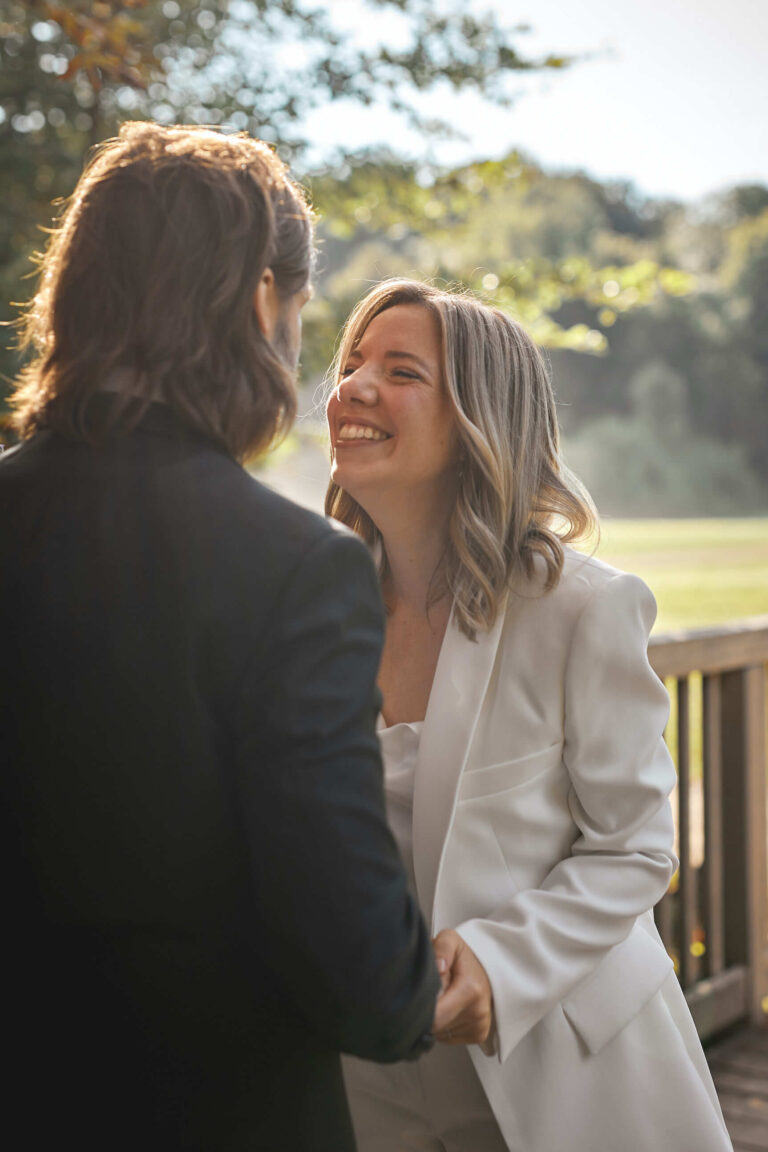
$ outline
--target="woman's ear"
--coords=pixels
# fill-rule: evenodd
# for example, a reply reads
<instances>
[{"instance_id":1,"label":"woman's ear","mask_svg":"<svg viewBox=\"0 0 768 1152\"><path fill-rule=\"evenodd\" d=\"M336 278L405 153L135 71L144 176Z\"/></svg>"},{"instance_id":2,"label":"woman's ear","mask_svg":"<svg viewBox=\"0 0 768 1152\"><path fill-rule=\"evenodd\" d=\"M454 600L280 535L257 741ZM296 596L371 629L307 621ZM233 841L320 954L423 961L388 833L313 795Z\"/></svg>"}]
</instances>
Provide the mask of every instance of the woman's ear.
<instances>
[{"instance_id":1,"label":"woman's ear","mask_svg":"<svg viewBox=\"0 0 768 1152\"><path fill-rule=\"evenodd\" d=\"M253 306L261 332L268 341L273 339L279 315L279 301L274 274L271 268L266 267L253 294Z\"/></svg>"}]
</instances>

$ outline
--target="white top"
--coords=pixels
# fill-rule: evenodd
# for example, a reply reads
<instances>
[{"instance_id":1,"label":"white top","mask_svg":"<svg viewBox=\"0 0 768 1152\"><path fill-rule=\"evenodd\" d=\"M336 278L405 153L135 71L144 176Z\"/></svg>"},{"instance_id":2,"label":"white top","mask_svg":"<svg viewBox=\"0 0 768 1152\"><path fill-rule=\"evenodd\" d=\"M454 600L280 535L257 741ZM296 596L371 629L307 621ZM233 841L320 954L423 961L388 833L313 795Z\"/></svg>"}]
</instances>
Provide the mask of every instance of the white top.
<instances>
[{"instance_id":1,"label":"white top","mask_svg":"<svg viewBox=\"0 0 768 1152\"><path fill-rule=\"evenodd\" d=\"M414 869L412 828L413 818L413 799L416 768L423 722L399 723L386 728L381 715L376 726L380 741L384 766L384 784L388 819L405 866L411 892L415 895L416 890Z\"/></svg>"}]
</instances>

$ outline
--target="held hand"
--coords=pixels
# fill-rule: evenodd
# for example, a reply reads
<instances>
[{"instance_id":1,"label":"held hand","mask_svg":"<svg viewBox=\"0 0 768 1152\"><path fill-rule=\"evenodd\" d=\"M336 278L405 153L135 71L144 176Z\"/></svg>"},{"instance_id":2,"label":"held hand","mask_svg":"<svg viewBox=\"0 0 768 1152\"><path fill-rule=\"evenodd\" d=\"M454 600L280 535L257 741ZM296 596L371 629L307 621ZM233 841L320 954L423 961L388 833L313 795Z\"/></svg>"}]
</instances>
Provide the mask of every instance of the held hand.
<instances>
[{"instance_id":1,"label":"held hand","mask_svg":"<svg viewBox=\"0 0 768 1152\"><path fill-rule=\"evenodd\" d=\"M438 998L432 1031L438 1041L451 1044L483 1044L488 1038L492 1021L492 990L484 968L473 952L458 933L444 929L432 942L444 989Z\"/></svg>"}]
</instances>

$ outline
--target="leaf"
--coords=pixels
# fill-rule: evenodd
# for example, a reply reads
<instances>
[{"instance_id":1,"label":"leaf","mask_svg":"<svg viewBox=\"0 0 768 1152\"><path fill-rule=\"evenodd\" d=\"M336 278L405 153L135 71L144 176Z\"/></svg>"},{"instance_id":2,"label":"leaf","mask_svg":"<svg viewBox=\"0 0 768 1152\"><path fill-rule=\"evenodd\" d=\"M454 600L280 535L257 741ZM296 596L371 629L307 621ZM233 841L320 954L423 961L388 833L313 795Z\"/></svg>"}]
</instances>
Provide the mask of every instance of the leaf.
<instances>
[{"instance_id":1,"label":"leaf","mask_svg":"<svg viewBox=\"0 0 768 1152\"><path fill-rule=\"evenodd\" d=\"M63 82L71 79L75 75L86 65L86 60L82 53L73 57L70 61L65 72L59 77Z\"/></svg>"}]
</instances>

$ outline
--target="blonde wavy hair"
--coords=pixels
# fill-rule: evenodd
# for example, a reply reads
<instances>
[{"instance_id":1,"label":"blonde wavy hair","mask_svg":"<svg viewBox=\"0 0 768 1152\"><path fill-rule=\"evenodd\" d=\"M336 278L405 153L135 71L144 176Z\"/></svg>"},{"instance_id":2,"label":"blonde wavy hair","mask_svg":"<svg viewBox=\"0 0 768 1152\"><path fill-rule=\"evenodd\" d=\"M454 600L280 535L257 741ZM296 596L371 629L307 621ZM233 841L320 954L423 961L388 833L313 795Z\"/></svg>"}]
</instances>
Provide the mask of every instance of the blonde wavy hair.
<instances>
[{"instance_id":1,"label":"blonde wavy hair","mask_svg":"<svg viewBox=\"0 0 768 1152\"><path fill-rule=\"evenodd\" d=\"M554 394L544 358L522 326L503 312L476 299L464 290L448 291L420 282L396 278L379 284L359 302L344 327L337 352L327 377L327 392L337 387L343 368L371 321L385 310L403 304L422 306L436 317L440 334L443 383L453 404L458 437L458 493L450 521L449 544L430 594L430 603L446 592L453 596L456 623L470 639L493 625L508 589L516 576L532 577L537 557L545 564L544 588L548 591L558 584L564 561L563 545L597 532L597 515L588 493L561 461ZM325 512L352 529L372 547L381 546L381 535L371 518L349 493L331 481L326 494ZM380 576L386 573L386 556L381 548Z\"/></svg>"}]
</instances>

